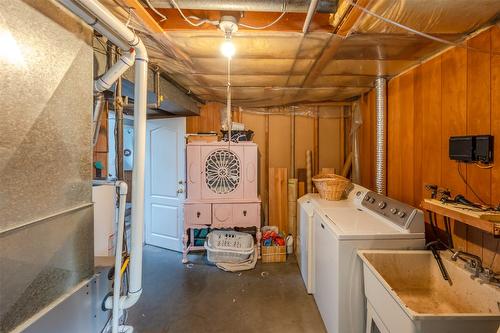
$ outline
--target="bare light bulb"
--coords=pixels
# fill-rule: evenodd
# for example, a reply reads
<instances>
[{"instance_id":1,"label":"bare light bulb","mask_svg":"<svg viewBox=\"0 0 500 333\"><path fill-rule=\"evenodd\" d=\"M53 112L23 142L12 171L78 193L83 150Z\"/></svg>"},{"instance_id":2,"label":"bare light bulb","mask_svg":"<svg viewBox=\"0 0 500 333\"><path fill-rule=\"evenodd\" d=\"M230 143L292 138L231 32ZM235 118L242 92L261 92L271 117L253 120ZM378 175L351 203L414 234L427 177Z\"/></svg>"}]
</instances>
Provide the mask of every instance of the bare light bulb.
<instances>
[{"instance_id":1,"label":"bare light bulb","mask_svg":"<svg viewBox=\"0 0 500 333\"><path fill-rule=\"evenodd\" d=\"M232 58L234 55L236 51L236 50L234 45L230 39L226 39L222 44L220 48L222 54L227 58Z\"/></svg>"},{"instance_id":2,"label":"bare light bulb","mask_svg":"<svg viewBox=\"0 0 500 333\"><path fill-rule=\"evenodd\" d=\"M5 30L0 30L0 61L5 61L10 64L15 65L24 65L24 58L20 48L16 41L10 32Z\"/></svg>"}]
</instances>

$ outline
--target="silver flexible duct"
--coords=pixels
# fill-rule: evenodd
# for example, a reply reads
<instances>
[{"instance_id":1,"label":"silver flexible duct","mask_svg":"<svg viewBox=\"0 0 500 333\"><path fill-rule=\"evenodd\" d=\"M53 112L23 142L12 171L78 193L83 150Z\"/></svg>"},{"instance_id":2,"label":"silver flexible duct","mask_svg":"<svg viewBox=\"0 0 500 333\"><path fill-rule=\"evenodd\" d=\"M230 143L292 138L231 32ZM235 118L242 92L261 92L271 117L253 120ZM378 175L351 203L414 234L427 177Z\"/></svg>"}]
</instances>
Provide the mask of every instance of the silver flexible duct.
<instances>
[{"instance_id":1,"label":"silver flexible duct","mask_svg":"<svg viewBox=\"0 0 500 333\"><path fill-rule=\"evenodd\" d=\"M378 77L375 82L375 101L376 123L376 146L375 151L376 155L375 174L375 187L377 193L385 195L386 193L386 112L386 78Z\"/></svg>"}]
</instances>

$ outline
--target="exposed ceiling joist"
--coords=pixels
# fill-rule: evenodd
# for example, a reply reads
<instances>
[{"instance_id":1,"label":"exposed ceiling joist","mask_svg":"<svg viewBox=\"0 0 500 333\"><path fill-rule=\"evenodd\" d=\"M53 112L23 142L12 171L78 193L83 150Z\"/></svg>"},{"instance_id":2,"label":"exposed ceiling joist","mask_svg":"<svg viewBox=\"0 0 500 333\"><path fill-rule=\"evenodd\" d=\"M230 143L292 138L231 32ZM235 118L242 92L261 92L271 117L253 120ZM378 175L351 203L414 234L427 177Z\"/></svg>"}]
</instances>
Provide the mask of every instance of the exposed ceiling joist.
<instances>
[{"instance_id":1,"label":"exposed ceiling joist","mask_svg":"<svg viewBox=\"0 0 500 333\"><path fill-rule=\"evenodd\" d=\"M158 23L148 12L141 4L138 0L123 0L124 3L130 8L134 10L134 11L148 28L154 33L161 33L164 31L163 30Z\"/></svg>"},{"instance_id":2,"label":"exposed ceiling joist","mask_svg":"<svg viewBox=\"0 0 500 333\"><path fill-rule=\"evenodd\" d=\"M333 57L339 48L344 38L349 35L361 16L362 11L349 5L348 7L342 8L343 12L337 12L335 16L339 15L343 18L339 20L339 25L335 28L334 33L329 39L321 54L316 61L303 82L303 87L307 87L312 86L323 70ZM368 5L372 0L354 0L352 1L364 7Z\"/></svg>"}]
</instances>

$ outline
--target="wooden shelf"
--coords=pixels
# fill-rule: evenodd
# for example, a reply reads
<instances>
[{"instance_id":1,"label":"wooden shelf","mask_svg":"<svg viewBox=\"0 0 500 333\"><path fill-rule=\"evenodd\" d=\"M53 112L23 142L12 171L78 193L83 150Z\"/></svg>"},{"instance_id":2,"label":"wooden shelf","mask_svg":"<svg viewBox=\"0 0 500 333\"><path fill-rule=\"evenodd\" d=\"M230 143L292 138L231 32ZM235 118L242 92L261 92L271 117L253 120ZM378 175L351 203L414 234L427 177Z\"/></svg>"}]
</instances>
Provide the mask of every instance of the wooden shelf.
<instances>
[{"instance_id":1,"label":"wooden shelf","mask_svg":"<svg viewBox=\"0 0 500 333\"><path fill-rule=\"evenodd\" d=\"M492 234L496 237L500 237L500 212L491 212L475 211L466 206L457 204L445 203L435 199L424 199L421 204L421 207L426 210L449 218Z\"/></svg>"}]
</instances>

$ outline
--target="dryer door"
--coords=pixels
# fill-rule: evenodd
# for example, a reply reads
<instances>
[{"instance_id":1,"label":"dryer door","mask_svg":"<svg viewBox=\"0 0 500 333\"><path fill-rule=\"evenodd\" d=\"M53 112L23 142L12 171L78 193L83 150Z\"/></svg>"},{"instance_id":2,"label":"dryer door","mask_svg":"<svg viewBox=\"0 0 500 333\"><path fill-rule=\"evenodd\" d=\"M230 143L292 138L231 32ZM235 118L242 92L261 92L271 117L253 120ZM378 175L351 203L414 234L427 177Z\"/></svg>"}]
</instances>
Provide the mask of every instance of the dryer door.
<instances>
[{"instance_id":1,"label":"dryer door","mask_svg":"<svg viewBox=\"0 0 500 333\"><path fill-rule=\"evenodd\" d=\"M314 254L315 260L314 295L316 303L328 332L338 332L339 312L339 296L338 253L338 241L332 230L323 219L317 213L314 218Z\"/></svg>"}]
</instances>

